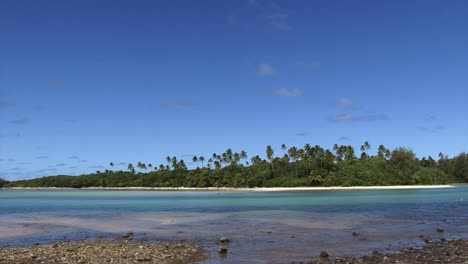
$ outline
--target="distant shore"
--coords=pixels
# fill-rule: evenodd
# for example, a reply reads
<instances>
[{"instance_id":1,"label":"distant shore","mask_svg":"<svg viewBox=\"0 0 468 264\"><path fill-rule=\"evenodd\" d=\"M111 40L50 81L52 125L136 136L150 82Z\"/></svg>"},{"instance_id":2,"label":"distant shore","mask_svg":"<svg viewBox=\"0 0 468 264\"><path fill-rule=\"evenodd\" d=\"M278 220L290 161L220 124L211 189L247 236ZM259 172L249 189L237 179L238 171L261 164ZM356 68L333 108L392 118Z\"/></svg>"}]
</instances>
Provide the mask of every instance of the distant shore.
<instances>
[{"instance_id":1,"label":"distant shore","mask_svg":"<svg viewBox=\"0 0 468 264\"><path fill-rule=\"evenodd\" d=\"M212 191L219 192L217 191L236 192L284 192L299 191L303 192L324 191L369 190L401 190L424 189L447 188L452 188L458 185L454 184L449 185L407 185L385 186L361 186L343 187L339 186L331 187L264 187L244 188L222 187L207 187L203 188L193 187L96 187L74 188L50 187L14 187L0 188L4 190L120 190L124 191L128 190L145 191Z\"/></svg>"}]
</instances>

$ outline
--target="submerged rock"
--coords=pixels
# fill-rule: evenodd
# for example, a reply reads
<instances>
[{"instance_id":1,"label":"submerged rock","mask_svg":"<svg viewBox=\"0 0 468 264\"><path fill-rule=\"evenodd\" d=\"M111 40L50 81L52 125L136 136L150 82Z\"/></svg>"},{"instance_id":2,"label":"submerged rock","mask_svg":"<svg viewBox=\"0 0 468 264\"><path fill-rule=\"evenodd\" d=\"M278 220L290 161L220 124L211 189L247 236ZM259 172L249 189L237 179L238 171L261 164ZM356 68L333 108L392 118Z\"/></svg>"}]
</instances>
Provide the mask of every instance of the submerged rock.
<instances>
[{"instance_id":1,"label":"submerged rock","mask_svg":"<svg viewBox=\"0 0 468 264\"><path fill-rule=\"evenodd\" d=\"M226 237L221 237L220 240L221 243L229 243L230 241L230 239Z\"/></svg>"},{"instance_id":2,"label":"submerged rock","mask_svg":"<svg viewBox=\"0 0 468 264\"><path fill-rule=\"evenodd\" d=\"M322 251L320 254L320 257L323 258L328 258L329 256L329 255L326 251Z\"/></svg>"},{"instance_id":3,"label":"submerged rock","mask_svg":"<svg viewBox=\"0 0 468 264\"><path fill-rule=\"evenodd\" d=\"M218 249L218 253L221 254L227 254L228 250L226 247L221 247Z\"/></svg>"},{"instance_id":4,"label":"submerged rock","mask_svg":"<svg viewBox=\"0 0 468 264\"><path fill-rule=\"evenodd\" d=\"M440 233L444 232L444 229L440 228L435 229L438 230L436 231Z\"/></svg>"}]
</instances>

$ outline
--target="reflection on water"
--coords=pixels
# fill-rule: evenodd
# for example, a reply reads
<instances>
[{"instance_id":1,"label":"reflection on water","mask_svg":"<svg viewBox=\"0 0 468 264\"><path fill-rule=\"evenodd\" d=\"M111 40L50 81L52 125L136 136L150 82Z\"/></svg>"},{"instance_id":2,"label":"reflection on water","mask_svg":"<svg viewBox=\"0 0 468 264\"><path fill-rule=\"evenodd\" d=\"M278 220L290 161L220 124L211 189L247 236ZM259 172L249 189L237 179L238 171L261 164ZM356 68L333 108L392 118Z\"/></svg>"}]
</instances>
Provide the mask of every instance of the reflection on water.
<instances>
[{"instance_id":1,"label":"reflection on water","mask_svg":"<svg viewBox=\"0 0 468 264\"><path fill-rule=\"evenodd\" d=\"M433 239L442 238L468 237L468 187L458 187L450 189L387 191L351 191L308 193L227 193L201 192L75 191L0 191L0 246L18 246L57 241L65 238L71 240L92 239L99 235L108 238L130 231L135 232L136 238L147 241L172 240L186 240L200 243L210 251L212 256L206 263L224 262L229 263L249 262L254 258L257 263L288 263L295 261L306 261L317 257L321 250L327 250L332 256L343 255L365 255L374 250L394 250L406 245L421 245L420 235L429 236ZM216 253L218 238L227 235L231 240L228 257L221 260ZM436 233L436 227L444 227L445 233Z\"/></svg>"}]
</instances>

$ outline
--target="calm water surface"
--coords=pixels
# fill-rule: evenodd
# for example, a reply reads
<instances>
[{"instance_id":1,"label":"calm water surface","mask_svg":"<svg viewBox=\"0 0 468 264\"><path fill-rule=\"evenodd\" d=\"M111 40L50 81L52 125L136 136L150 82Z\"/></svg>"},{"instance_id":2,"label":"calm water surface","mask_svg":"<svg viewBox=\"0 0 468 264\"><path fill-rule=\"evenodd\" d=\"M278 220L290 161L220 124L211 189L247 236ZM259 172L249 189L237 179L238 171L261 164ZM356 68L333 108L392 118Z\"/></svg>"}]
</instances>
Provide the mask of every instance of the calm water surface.
<instances>
[{"instance_id":1,"label":"calm water surface","mask_svg":"<svg viewBox=\"0 0 468 264\"><path fill-rule=\"evenodd\" d=\"M419 246L423 243L420 235L437 239L441 237L452 238L468 238L468 185L445 189L305 192L176 192L57 190L52 191L28 190L0 191L0 246L11 247L53 242L66 239L71 240L95 239L98 235L108 239L133 230L137 238L145 241L176 240L192 241L200 244L210 251L211 257L206 263L287 263L315 259L323 249L333 256L369 254L372 250L391 251L406 246ZM225 235L231 239L228 256L222 259L216 254L218 238ZM444 228L445 232L437 234L436 227ZM353 231L360 235L352 236Z\"/></svg>"}]
</instances>

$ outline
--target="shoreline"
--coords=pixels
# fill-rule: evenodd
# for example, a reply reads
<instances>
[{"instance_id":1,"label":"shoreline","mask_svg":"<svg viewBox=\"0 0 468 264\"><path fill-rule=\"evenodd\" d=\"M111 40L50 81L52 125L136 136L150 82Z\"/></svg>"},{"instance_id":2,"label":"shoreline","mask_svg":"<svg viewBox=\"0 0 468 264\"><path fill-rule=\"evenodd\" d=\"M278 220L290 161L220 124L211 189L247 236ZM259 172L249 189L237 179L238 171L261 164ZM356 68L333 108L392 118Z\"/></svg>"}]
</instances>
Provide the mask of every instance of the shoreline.
<instances>
[{"instance_id":1,"label":"shoreline","mask_svg":"<svg viewBox=\"0 0 468 264\"><path fill-rule=\"evenodd\" d=\"M291 192L298 191L303 192L326 191L338 191L361 190L409 190L428 189L451 188L462 185L456 184L448 184L446 185L406 185L384 186L359 186L343 187L339 186L327 187L263 187L245 188L223 187L90 187L78 188L56 187L8 187L0 188L0 190L93 190L126 191L202 191L225 192Z\"/></svg>"}]
</instances>

